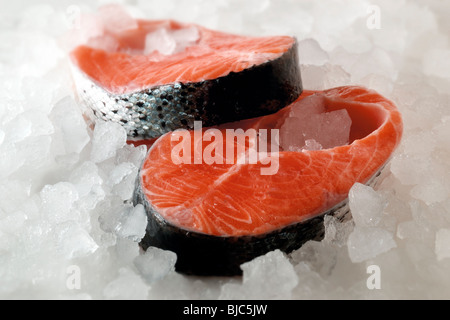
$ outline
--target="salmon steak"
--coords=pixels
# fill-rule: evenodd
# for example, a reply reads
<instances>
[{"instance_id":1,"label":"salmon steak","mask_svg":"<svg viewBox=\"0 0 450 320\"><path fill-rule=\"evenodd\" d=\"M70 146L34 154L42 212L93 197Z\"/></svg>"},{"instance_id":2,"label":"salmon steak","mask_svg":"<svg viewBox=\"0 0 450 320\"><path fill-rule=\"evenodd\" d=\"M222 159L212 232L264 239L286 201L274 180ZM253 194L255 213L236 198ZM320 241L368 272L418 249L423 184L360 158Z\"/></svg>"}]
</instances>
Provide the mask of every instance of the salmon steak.
<instances>
[{"instance_id":1,"label":"salmon steak","mask_svg":"<svg viewBox=\"0 0 450 320\"><path fill-rule=\"evenodd\" d=\"M132 27L119 30L105 30L103 34L75 48L71 53L72 70L78 94L87 106L91 117L119 123L125 128L130 139L152 139L179 128L193 129L194 120L201 120L205 126L209 126L272 114L297 99L302 90L296 39L289 36L277 36L255 37L235 35L207 29L198 25L182 23L170 20L153 21L135 20Z\"/></svg>"},{"instance_id":2,"label":"salmon steak","mask_svg":"<svg viewBox=\"0 0 450 320\"><path fill-rule=\"evenodd\" d=\"M143 249L153 246L173 251L178 255L176 268L179 272L198 275L241 275L240 264L278 248L288 254L309 240L320 239L324 236L324 216L328 214L342 219L348 211L346 204L349 191L355 182L369 184L378 175L398 145L402 134L402 118L394 103L372 90L355 86L347 86L321 91L306 91L293 103L274 114L222 125L213 130L206 128L199 130L179 130L162 135L150 148L137 178L134 202L143 204L149 217L146 233L140 244ZM262 150L251 148L263 134L269 146ZM327 127L333 127L333 120L336 126L330 133L349 127L342 139L327 132ZM316 111L303 122L296 123L304 113ZM311 124L313 117L322 117L324 122ZM196 159L200 154L208 154L214 159ZM241 161L255 155L262 161ZM268 157L272 162L272 172L263 172L269 165ZM230 140L226 130L235 130L235 135ZM257 132L256 136L247 134L251 128ZM316 136L310 131L320 126ZM239 141L239 135L246 135L245 139ZM298 139L286 145L286 140ZM294 123L287 129L283 126ZM231 156L225 153L232 150Z\"/></svg>"}]
</instances>

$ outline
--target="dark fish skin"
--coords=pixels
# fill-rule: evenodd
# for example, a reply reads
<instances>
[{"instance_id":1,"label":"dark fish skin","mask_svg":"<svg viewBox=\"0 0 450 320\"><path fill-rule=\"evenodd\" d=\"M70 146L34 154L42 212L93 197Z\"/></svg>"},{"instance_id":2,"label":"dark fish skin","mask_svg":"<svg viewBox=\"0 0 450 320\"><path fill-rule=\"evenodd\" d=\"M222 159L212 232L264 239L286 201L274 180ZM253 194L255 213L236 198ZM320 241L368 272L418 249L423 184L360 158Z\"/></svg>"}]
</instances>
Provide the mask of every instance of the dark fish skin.
<instances>
[{"instance_id":1,"label":"dark fish skin","mask_svg":"<svg viewBox=\"0 0 450 320\"><path fill-rule=\"evenodd\" d=\"M202 276L233 276L243 274L240 265L270 251L278 249L288 253L300 247L309 240L321 240L324 235L324 218L327 213L342 218L348 211L347 201L321 215L303 222L291 225L279 230L256 236L222 237L193 232L181 229L168 223L154 210L149 202L145 200L142 190L135 193L134 204L139 203L143 204L147 213L148 223L145 236L139 245L145 250L152 246L177 253L176 271L186 274Z\"/></svg>"},{"instance_id":2,"label":"dark fish skin","mask_svg":"<svg viewBox=\"0 0 450 320\"><path fill-rule=\"evenodd\" d=\"M211 126L271 114L286 106L297 99L303 90L298 59L297 42L295 41L292 47L277 59L260 64L236 73L232 72L225 76L216 79L193 83L177 83L157 86L134 93L117 95L109 93L90 80L74 66L75 81L80 98L92 111L92 117L119 123L126 129L128 137L134 139L149 139L158 137L168 132L181 128L192 129L195 120L202 121L204 126Z\"/></svg>"},{"instance_id":3,"label":"dark fish skin","mask_svg":"<svg viewBox=\"0 0 450 320\"><path fill-rule=\"evenodd\" d=\"M176 271L186 274L201 276L230 276L243 275L240 265L268 252L279 249L285 253L289 253L299 248L308 241L313 240L319 241L323 239L325 234L324 217L328 215L335 217L342 222L350 218L348 202L348 198L344 201L332 208L310 219L264 234L253 236L240 236L236 237L224 236L214 236L185 230L168 223L152 206L146 199L140 184L140 175L138 175L133 201L134 205L142 204L147 212L148 223L146 229L146 234L139 244L144 251L151 246L172 251L177 254ZM370 180L366 185L373 185L381 173L382 167Z\"/></svg>"}]
</instances>

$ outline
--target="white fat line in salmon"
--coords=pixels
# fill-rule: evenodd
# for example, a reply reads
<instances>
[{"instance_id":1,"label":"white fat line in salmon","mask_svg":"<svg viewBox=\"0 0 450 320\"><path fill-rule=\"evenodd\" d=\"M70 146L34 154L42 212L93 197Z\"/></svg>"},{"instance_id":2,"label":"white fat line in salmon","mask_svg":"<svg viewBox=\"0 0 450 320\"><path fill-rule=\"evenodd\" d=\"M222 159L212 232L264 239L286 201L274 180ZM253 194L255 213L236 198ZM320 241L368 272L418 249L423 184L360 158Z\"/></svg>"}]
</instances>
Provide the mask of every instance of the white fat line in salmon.
<instances>
[{"instance_id":1,"label":"white fat line in salmon","mask_svg":"<svg viewBox=\"0 0 450 320\"><path fill-rule=\"evenodd\" d=\"M224 158L226 164L257 164L268 165L268 167L261 167L260 171L261 175L273 175L277 173L279 168L279 129L270 129L270 142L267 129L259 129L258 131L252 128L246 130L240 129L225 129L225 151L224 148L224 139L222 131L218 129L212 128L202 131L202 121L194 121L194 131L183 129L177 130L171 133L171 142L179 142L172 147L171 158L174 164L224 164ZM192 163L192 140L194 144L193 149L194 155ZM203 142L210 142L204 149ZM191 135L193 132L193 140ZM246 151L246 143L248 147Z\"/></svg>"}]
</instances>

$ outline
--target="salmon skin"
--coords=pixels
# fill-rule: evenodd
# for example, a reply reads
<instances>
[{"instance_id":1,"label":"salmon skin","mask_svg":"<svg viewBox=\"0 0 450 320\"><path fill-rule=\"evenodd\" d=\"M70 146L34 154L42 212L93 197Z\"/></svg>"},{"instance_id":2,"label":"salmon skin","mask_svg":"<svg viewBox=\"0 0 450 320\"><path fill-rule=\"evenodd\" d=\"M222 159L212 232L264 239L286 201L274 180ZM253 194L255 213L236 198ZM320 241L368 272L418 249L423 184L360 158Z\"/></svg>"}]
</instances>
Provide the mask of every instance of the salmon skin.
<instances>
[{"instance_id":1,"label":"salmon skin","mask_svg":"<svg viewBox=\"0 0 450 320\"><path fill-rule=\"evenodd\" d=\"M144 249L155 246L176 252L178 257L176 268L179 272L200 275L241 275L241 264L274 249L290 252L309 240L322 238L324 233L324 216L330 214L342 219L348 211L346 204L349 190L355 182L367 184L372 182L389 159L399 143L402 133L402 123L401 116L394 104L374 91L362 87L348 86L317 92L305 91L298 100L314 95L322 97L327 111L345 109L352 120L349 144L328 149L309 151L279 151L279 169L274 175L261 175L262 164L175 164L171 155L175 143L172 138L176 132L165 134L152 145L138 175L133 202L144 204L148 217L147 232L140 245ZM275 128L289 115L292 104L275 114L222 126L220 128L266 129ZM203 150L209 146L204 144Z\"/></svg>"},{"instance_id":2,"label":"salmon skin","mask_svg":"<svg viewBox=\"0 0 450 320\"><path fill-rule=\"evenodd\" d=\"M298 62L297 43L295 38L286 36L252 37L233 35L207 29L197 25L180 23L173 21L151 21L137 20L137 28L115 33L109 31L104 33L105 42L114 40L116 45L103 48L91 47L87 44L79 46L71 52L72 69L78 93L88 108L91 119L99 118L106 121L118 122L125 128L130 139L152 139L179 128L192 129L194 120L201 120L205 126L209 126L261 116L273 113L284 107L298 98L302 91L302 84ZM171 32L196 28L200 37L182 51L162 55L159 51L145 52L146 36L159 31Z\"/></svg>"}]
</instances>

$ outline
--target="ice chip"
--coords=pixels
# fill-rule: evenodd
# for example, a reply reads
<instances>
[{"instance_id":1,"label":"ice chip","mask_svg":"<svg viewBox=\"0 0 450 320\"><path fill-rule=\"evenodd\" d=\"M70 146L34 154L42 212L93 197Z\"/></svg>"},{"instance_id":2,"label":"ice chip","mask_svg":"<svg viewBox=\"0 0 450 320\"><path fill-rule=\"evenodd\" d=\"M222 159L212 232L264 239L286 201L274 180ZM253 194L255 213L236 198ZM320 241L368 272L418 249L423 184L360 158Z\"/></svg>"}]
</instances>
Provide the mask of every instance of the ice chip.
<instances>
[{"instance_id":1,"label":"ice chip","mask_svg":"<svg viewBox=\"0 0 450 320\"><path fill-rule=\"evenodd\" d=\"M306 39L299 42L298 47L299 55L299 59L301 64L312 65L322 65L329 61L329 57L327 53L321 48L319 43L315 40L310 38L311 39Z\"/></svg>"},{"instance_id":2,"label":"ice chip","mask_svg":"<svg viewBox=\"0 0 450 320\"><path fill-rule=\"evenodd\" d=\"M65 97L57 102L51 113L50 118L55 128L55 134L62 137L62 147L65 151L65 153L80 153L90 140L87 130L86 123L82 116L79 108L75 101L70 97Z\"/></svg>"},{"instance_id":3,"label":"ice chip","mask_svg":"<svg viewBox=\"0 0 450 320\"><path fill-rule=\"evenodd\" d=\"M80 196L83 197L89 194L95 185L100 185L103 183L103 179L100 177L97 165L90 161L86 161L72 171L68 180L73 183L76 187Z\"/></svg>"},{"instance_id":4,"label":"ice chip","mask_svg":"<svg viewBox=\"0 0 450 320\"><path fill-rule=\"evenodd\" d=\"M93 162L98 163L113 157L116 155L117 150L124 146L127 138L126 131L120 124L112 122L97 121L95 126L92 144L91 158Z\"/></svg>"},{"instance_id":5,"label":"ice chip","mask_svg":"<svg viewBox=\"0 0 450 320\"><path fill-rule=\"evenodd\" d=\"M151 284L162 279L175 270L175 265L177 258L176 254L170 251L164 250L154 247L148 247L145 253L135 258L134 264L147 283Z\"/></svg>"},{"instance_id":6,"label":"ice chip","mask_svg":"<svg viewBox=\"0 0 450 320\"><path fill-rule=\"evenodd\" d=\"M199 30L194 26L189 26L189 27L176 30L174 30L172 36L178 44L186 44L190 43L195 42L200 38Z\"/></svg>"},{"instance_id":7,"label":"ice chip","mask_svg":"<svg viewBox=\"0 0 450 320\"><path fill-rule=\"evenodd\" d=\"M438 76L438 77L447 78L450 71L450 49L433 48L427 51L423 58L423 68L425 73L429 75Z\"/></svg>"},{"instance_id":8,"label":"ice chip","mask_svg":"<svg viewBox=\"0 0 450 320\"><path fill-rule=\"evenodd\" d=\"M5 137L5 132L2 130L0 130L0 146L3 142Z\"/></svg>"},{"instance_id":9,"label":"ice chip","mask_svg":"<svg viewBox=\"0 0 450 320\"><path fill-rule=\"evenodd\" d=\"M386 206L386 202L385 199L370 187L359 183L354 184L349 193L349 204L353 219L357 227L366 227L377 226L380 222L383 215L383 211Z\"/></svg>"},{"instance_id":10,"label":"ice chip","mask_svg":"<svg viewBox=\"0 0 450 320\"><path fill-rule=\"evenodd\" d=\"M280 129L280 146L283 150L290 151L301 151L301 150L305 144L305 140L303 135L301 131L303 122L299 118L295 117L288 117L284 122Z\"/></svg>"},{"instance_id":11,"label":"ice chip","mask_svg":"<svg viewBox=\"0 0 450 320\"><path fill-rule=\"evenodd\" d=\"M323 96L317 95L312 95L299 101L292 104L291 110L289 116L294 117L301 119L307 118L312 115L315 114L325 113L326 111L325 104L325 100Z\"/></svg>"},{"instance_id":12,"label":"ice chip","mask_svg":"<svg viewBox=\"0 0 450 320\"><path fill-rule=\"evenodd\" d=\"M306 139L305 142L305 146L304 144L303 150L319 150L323 149L323 147L320 143L313 139Z\"/></svg>"},{"instance_id":13,"label":"ice chip","mask_svg":"<svg viewBox=\"0 0 450 320\"><path fill-rule=\"evenodd\" d=\"M137 242L141 240L144 237L147 224L147 216L144 208L140 203L135 207L129 204L121 205L113 209L109 209L99 217L100 226L104 231L114 233L118 236L123 238L127 238Z\"/></svg>"},{"instance_id":14,"label":"ice chip","mask_svg":"<svg viewBox=\"0 0 450 320\"><path fill-rule=\"evenodd\" d=\"M14 143L22 141L26 138L31 135L32 131L32 124L30 120L20 116L11 121L6 125L5 130L10 134L7 136L7 140L12 143Z\"/></svg>"},{"instance_id":15,"label":"ice chip","mask_svg":"<svg viewBox=\"0 0 450 320\"><path fill-rule=\"evenodd\" d=\"M58 247L60 252L68 259L84 257L94 252L98 249L98 245L92 238L88 232L81 226L77 222L69 221L57 226L56 231L58 242Z\"/></svg>"},{"instance_id":16,"label":"ice chip","mask_svg":"<svg viewBox=\"0 0 450 320\"><path fill-rule=\"evenodd\" d=\"M322 145L323 149L332 148L338 146L345 145L349 143L349 138L351 123L351 119L345 109L338 110L329 112L319 115L314 115L318 120L319 129L316 138L311 132L311 138L312 138ZM310 136L307 133L306 137Z\"/></svg>"},{"instance_id":17,"label":"ice chip","mask_svg":"<svg viewBox=\"0 0 450 320\"><path fill-rule=\"evenodd\" d=\"M375 227L356 227L350 235L347 242L349 255L352 262L357 263L365 261L373 258L396 247L397 246L392 233L384 229Z\"/></svg>"},{"instance_id":18,"label":"ice chip","mask_svg":"<svg viewBox=\"0 0 450 320\"><path fill-rule=\"evenodd\" d=\"M324 238L324 242L333 244L341 247L347 244L348 237L354 228L354 224L352 220L347 221L343 222L340 221L335 217L328 215L324 217L325 234Z\"/></svg>"},{"instance_id":19,"label":"ice chip","mask_svg":"<svg viewBox=\"0 0 450 320\"><path fill-rule=\"evenodd\" d=\"M435 248L435 252L438 260L440 261L446 258L450 258L450 229L441 229L436 233Z\"/></svg>"},{"instance_id":20,"label":"ice chip","mask_svg":"<svg viewBox=\"0 0 450 320\"><path fill-rule=\"evenodd\" d=\"M147 33L145 44L144 54L148 55L156 51L164 55L170 55L174 53L176 49L176 41L167 30L166 28L161 28L148 34Z\"/></svg>"},{"instance_id":21,"label":"ice chip","mask_svg":"<svg viewBox=\"0 0 450 320\"><path fill-rule=\"evenodd\" d=\"M147 151L147 147L144 145L142 145L135 147L132 145L126 144L125 146L117 151L117 153L115 161L116 164L119 164L123 162L128 162L139 168L141 165L146 155Z\"/></svg>"},{"instance_id":22,"label":"ice chip","mask_svg":"<svg viewBox=\"0 0 450 320\"><path fill-rule=\"evenodd\" d=\"M298 283L298 277L295 272L294 268L287 258L286 255L279 250L275 250L241 265L243 272L243 278L242 285L231 284L222 286L221 299L238 299L244 297L251 299L286 299L291 297L291 293Z\"/></svg>"},{"instance_id":23,"label":"ice chip","mask_svg":"<svg viewBox=\"0 0 450 320\"><path fill-rule=\"evenodd\" d=\"M2 209L6 212L10 213L21 209L22 204L24 199L26 199L30 196L31 192L31 182L27 181L9 179L7 180L0 180L0 191L1 197L0 206L0 210Z\"/></svg>"},{"instance_id":24,"label":"ice chip","mask_svg":"<svg viewBox=\"0 0 450 320\"><path fill-rule=\"evenodd\" d=\"M444 181L439 181L439 179L435 177L428 177L425 179L423 179L421 183L413 187L410 192L411 196L417 199L424 201L428 205L441 202L448 198L450 193L450 189Z\"/></svg>"},{"instance_id":25,"label":"ice chip","mask_svg":"<svg viewBox=\"0 0 450 320\"><path fill-rule=\"evenodd\" d=\"M302 82L304 87L310 90L323 90L339 86L348 85L351 83L351 79L350 74L345 71L340 65L332 65L328 63L322 66L308 65L301 65Z\"/></svg>"},{"instance_id":26,"label":"ice chip","mask_svg":"<svg viewBox=\"0 0 450 320\"><path fill-rule=\"evenodd\" d=\"M113 168L109 176L107 183L112 186L113 186L112 193L119 196L123 200L128 200L132 197L135 185L136 177L138 172L138 168L133 164L128 162L124 162Z\"/></svg>"},{"instance_id":27,"label":"ice chip","mask_svg":"<svg viewBox=\"0 0 450 320\"><path fill-rule=\"evenodd\" d=\"M124 7L118 4L109 4L103 6L99 8L98 13L98 17L102 21L103 25L106 30L114 33L118 33L126 31L132 29L137 29L138 27L137 21L124 9Z\"/></svg>"},{"instance_id":28,"label":"ice chip","mask_svg":"<svg viewBox=\"0 0 450 320\"><path fill-rule=\"evenodd\" d=\"M129 265L133 263L133 261L139 254L140 247L139 246L136 242L130 239L126 238L117 238L116 244L115 247L116 253L119 260L126 265Z\"/></svg>"},{"instance_id":29,"label":"ice chip","mask_svg":"<svg viewBox=\"0 0 450 320\"><path fill-rule=\"evenodd\" d=\"M283 150L295 151L308 150L320 150L348 144L349 140L350 130L352 122L347 110L343 109L327 112L321 97L312 96L293 105L289 117L285 119L280 129L280 145Z\"/></svg>"},{"instance_id":30,"label":"ice chip","mask_svg":"<svg viewBox=\"0 0 450 320\"><path fill-rule=\"evenodd\" d=\"M42 202L42 213L53 223L57 222L58 223L63 222L74 219L72 212L73 207L75 202L79 199L79 195L77 189L73 184L66 182L60 182L54 185L47 185L41 190L40 194Z\"/></svg>"},{"instance_id":31,"label":"ice chip","mask_svg":"<svg viewBox=\"0 0 450 320\"><path fill-rule=\"evenodd\" d=\"M128 214L124 214L121 220L120 226L118 228L118 234L119 236L131 239L137 242L141 240L144 236L146 231L147 223L147 215L144 208L142 204L139 204L131 210Z\"/></svg>"},{"instance_id":32,"label":"ice chip","mask_svg":"<svg viewBox=\"0 0 450 320\"><path fill-rule=\"evenodd\" d=\"M191 46L196 43L200 36L198 29L194 26L190 26L190 27L178 29L179 30L169 30L166 28L160 28L146 35L144 54L150 54L157 51L161 54L166 55L170 55L184 51L186 47Z\"/></svg>"},{"instance_id":33,"label":"ice chip","mask_svg":"<svg viewBox=\"0 0 450 320\"><path fill-rule=\"evenodd\" d=\"M337 262L337 252L335 248L331 246L326 242L308 241L299 249L292 252L291 257L293 261L297 263L302 262L308 263L312 269L317 270L320 275L325 278L330 275L333 269Z\"/></svg>"},{"instance_id":34,"label":"ice chip","mask_svg":"<svg viewBox=\"0 0 450 320\"><path fill-rule=\"evenodd\" d=\"M116 38L110 35L103 35L99 37L94 37L90 39L89 39L88 43L87 43L89 47L97 49L100 49L109 52L116 52L119 48L120 45Z\"/></svg>"},{"instance_id":35,"label":"ice chip","mask_svg":"<svg viewBox=\"0 0 450 320\"><path fill-rule=\"evenodd\" d=\"M345 70L350 73L352 81L357 82L362 79L368 75L373 74L377 74L385 77L388 79L396 79L397 75L397 69L391 57L385 50L378 47L376 47L364 53L357 56L356 61L352 61L350 68Z\"/></svg>"},{"instance_id":36,"label":"ice chip","mask_svg":"<svg viewBox=\"0 0 450 320\"><path fill-rule=\"evenodd\" d=\"M115 279L106 285L103 290L103 295L106 299L113 300L121 300L125 299L134 300L143 300L147 298L149 289L150 289L142 280L140 276L133 271L127 268L121 268L119 271L119 276Z\"/></svg>"}]
</instances>

